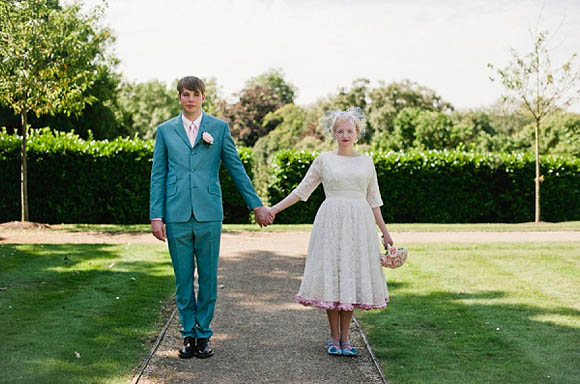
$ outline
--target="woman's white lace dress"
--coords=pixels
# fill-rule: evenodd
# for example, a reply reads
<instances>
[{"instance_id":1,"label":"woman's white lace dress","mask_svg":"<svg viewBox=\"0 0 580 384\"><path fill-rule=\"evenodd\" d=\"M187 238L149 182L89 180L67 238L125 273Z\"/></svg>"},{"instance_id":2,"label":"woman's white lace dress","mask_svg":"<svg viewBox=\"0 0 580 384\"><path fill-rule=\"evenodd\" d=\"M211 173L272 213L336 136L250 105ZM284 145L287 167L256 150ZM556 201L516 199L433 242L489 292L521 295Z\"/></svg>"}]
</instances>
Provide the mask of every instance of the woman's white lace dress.
<instances>
[{"instance_id":1,"label":"woman's white lace dress","mask_svg":"<svg viewBox=\"0 0 580 384\"><path fill-rule=\"evenodd\" d=\"M342 156L332 152L326 152L321 154L314 160L305 177L293 192L299 196L301 200L306 201L317 186L322 182L326 197L316 215L310 239L303 279L296 299L299 303L326 309L351 310L355 308L368 309L384 308L389 300L387 286L379 259L380 253L380 244L372 208L383 205L379 190L376 173L372 159L367 155L353 156Z\"/></svg>"}]
</instances>

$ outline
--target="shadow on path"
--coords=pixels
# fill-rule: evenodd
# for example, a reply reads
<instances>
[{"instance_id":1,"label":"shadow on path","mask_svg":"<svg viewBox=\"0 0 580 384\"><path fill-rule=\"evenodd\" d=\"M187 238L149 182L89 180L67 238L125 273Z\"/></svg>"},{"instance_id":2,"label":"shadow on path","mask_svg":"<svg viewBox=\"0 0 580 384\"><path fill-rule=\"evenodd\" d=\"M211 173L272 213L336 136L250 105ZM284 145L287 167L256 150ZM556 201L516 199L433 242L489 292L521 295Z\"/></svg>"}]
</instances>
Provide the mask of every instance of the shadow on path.
<instances>
[{"instance_id":1,"label":"shadow on path","mask_svg":"<svg viewBox=\"0 0 580 384\"><path fill-rule=\"evenodd\" d=\"M228 250L227 245L220 259L219 282L223 287L219 289L215 317L212 325L214 332L212 343L216 353L213 358L202 360L197 359L183 360L178 358L177 349L181 346L180 325L176 315L139 383L232 383L267 382L271 383L382 382L356 327L351 327L351 337L361 353L359 357L353 358L328 356L324 347L329 334L325 311L313 308L308 308L296 303L294 297L298 290L303 269L307 239L301 244L296 244L290 249L302 249L302 253L294 251L280 252L274 249L286 249L283 244L246 244L242 241L237 251Z\"/></svg>"}]
</instances>

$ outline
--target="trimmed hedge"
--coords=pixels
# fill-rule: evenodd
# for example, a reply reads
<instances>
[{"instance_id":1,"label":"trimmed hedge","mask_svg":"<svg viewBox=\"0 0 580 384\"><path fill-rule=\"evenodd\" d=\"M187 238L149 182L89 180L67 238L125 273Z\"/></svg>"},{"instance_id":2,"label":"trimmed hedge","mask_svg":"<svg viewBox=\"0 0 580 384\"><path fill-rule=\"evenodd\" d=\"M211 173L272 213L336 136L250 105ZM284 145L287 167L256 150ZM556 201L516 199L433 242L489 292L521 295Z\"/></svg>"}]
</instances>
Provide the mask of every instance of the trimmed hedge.
<instances>
[{"instance_id":1,"label":"trimmed hedge","mask_svg":"<svg viewBox=\"0 0 580 384\"><path fill-rule=\"evenodd\" d=\"M535 160L533 155L503 154L484 154L442 151L387 153L371 153L376 169L384 205L382 211L385 221L402 223L407 222L459 223L500 222L512 223L533 221L535 202L534 194ZM580 219L580 159L544 155L541 159L541 173L544 179L541 185L541 220L556 222ZM273 204L282 199L298 185L317 153L291 150L279 152L275 158L271 182L268 189L269 201ZM306 203L299 203L277 215L276 223L312 223L317 210L324 198L323 188L318 187Z\"/></svg>"},{"instance_id":2,"label":"trimmed hedge","mask_svg":"<svg viewBox=\"0 0 580 384\"><path fill-rule=\"evenodd\" d=\"M135 139L117 139L113 141L84 141L73 133L52 132L46 128L31 131L27 153L28 175L29 213L31 221L47 223L121 223L125 224L144 223L149 222L149 192L151 165L154 142ZM20 220L20 153L21 137L1 131L0 139L0 222ZM224 203L224 221L228 223L248 223L250 219L249 212L227 172L222 166L220 173ZM241 159L251 178L251 149L244 148L239 151Z\"/></svg>"},{"instance_id":3,"label":"trimmed hedge","mask_svg":"<svg viewBox=\"0 0 580 384\"><path fill-rule=\"evenodd\" d=\"M534 187L535 167L533 155L483 154L441 151L428 152L388 153L372 153L384 202L383 214L387 222L525 222L534 220ZM30 220L49 223L148 223L150 169L154 142L136 139L117 139L113 141L86 141L71 133L51 132L48 128L31 132L28 149ZM542 220L555 221L580 220L580 160L572 158L545 156L540 160L544 179L541 189ZM20 220L20 137L0 130L0 222ZM268 189L270 203L276 203L292 191L303 178L317 153L290 150L277 152ZM224 200L224 222L229 223L246 223L250 221L249 211L223 166L220 175ZM306 203L300 203L280 213L276 218L276 223L311 223L318 208L324 199L323 188L318 188ZM248 173L252 178L252 151L248 148L241 148L239 154Z\"/></svg>"}]
</instances>

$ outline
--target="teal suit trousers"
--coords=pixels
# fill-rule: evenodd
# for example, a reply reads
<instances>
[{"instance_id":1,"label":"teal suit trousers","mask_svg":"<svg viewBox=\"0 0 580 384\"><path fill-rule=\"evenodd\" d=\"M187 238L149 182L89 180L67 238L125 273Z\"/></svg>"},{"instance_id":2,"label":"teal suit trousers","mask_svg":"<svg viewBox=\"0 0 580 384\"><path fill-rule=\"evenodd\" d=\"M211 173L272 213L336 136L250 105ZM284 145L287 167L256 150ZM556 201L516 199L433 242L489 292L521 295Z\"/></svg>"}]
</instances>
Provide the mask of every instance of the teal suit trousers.
<instances>
[{"instance_id":1,"label":"teal suit trousers","mask_svg":"<svg viewBox=\"0 0 580 384\"><path fill-rule=\"evenodd\" d=\"M208 338L212 336L210 325L213 318L217 294L217 279L221 229L222 221L206 222L199 222L192 216L189 221L182 223L167 223L166 230L168 244L176 279L176 298L179 316L182 326L181 332L183 337ZM194 289L194 272L197 268L198 274L198 287L197 298Z\"/></svg>"}]
</instances>

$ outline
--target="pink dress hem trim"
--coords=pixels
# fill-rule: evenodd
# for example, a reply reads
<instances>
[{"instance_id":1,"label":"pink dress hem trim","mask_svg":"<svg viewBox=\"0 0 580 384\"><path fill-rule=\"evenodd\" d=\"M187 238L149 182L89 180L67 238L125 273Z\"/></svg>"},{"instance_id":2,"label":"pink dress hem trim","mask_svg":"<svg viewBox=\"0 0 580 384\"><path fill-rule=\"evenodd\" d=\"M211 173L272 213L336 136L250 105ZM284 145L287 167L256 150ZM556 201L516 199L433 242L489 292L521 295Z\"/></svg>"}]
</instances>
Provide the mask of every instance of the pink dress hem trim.
<instances>
[{"instance_id":1,"label":"pink dress hem trim","mask_svg":"<svg viewBox=\"0 0 580 384\"><path fill-rule=\"evenodd\" d=\"M352 311L356 308L364 310L380 309L385 308L389 301L389 297L385 298L385 304L379 305L370 304L352 303L342 303L337 301L333 302L309 299L296 295L296 301L301 304L305 306L311 306L323 309L331 310Z\"/></svg>"}]
</instances>

